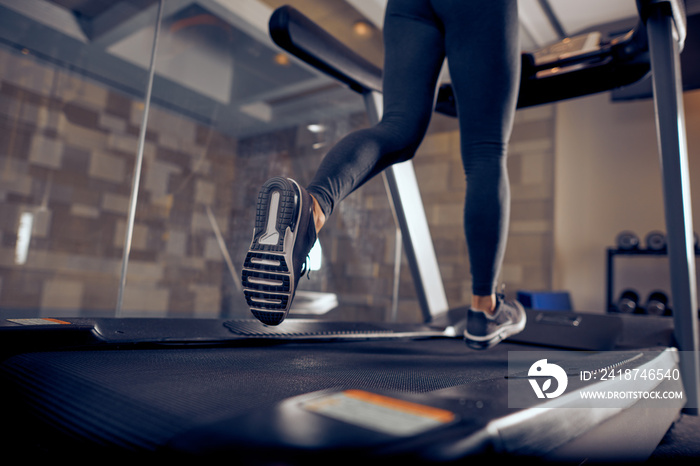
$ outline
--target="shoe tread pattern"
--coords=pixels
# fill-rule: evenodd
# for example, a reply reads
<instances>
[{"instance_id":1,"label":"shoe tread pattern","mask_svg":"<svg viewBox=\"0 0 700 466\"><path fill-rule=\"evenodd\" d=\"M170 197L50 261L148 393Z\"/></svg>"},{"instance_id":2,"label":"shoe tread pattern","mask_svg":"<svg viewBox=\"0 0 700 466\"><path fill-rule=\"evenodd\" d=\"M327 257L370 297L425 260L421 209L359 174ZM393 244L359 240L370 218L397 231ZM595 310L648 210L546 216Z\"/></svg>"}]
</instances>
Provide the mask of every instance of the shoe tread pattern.
<instances>
[{"instance_id":1,"label":"shoe tread pattern","mask_svg":"<svg viewBox=\"0 0 700 466\"><path fill-rule=\"evenodd\" d=\"M297 196L294 186L290 181L282 178L275 178L267 182L259 192L256 211L255 232L249 251L245 258L241 275L245 299L253 315L264 324L276 325L283 321L287 314L291 298L292 276L287 258L291 256L290 251L284 252L285 236L288 229L294 230L298 213L296 208ZM278 239L275 244L264 244L259 241L267 233L272 199L275 192L279 193L276 216L273 220Z\"/></svg>"},{"instance_id":2,"label":"shoe tread pattern","mask_svg":"<svg viewBox=\"0 0 700 466\"><path fill-rule=\"evenodd\" d=\"M287 227L294 229L296 217L296 194L293 188L286 179L273 179L259 192L258 197L256 213L255 230L256 232L254 240L251 246L251 250L267 251L272 252L282 252L285 232ZM265 234L268 222L269 212L272 196L276 192L280 193L280 197L277 214L275 221L277 233L279 234L278 240L276 244L264 244L259 242L260 237Z\"/></svg>"}]
</instances>

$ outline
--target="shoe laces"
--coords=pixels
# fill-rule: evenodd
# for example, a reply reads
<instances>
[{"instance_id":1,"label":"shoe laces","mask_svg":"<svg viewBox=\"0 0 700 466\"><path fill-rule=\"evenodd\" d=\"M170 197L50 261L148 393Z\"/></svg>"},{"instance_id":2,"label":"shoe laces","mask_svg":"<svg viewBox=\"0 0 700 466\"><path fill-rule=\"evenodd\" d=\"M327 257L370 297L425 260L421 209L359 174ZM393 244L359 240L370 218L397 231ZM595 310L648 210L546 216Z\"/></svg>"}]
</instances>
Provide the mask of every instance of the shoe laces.
<instances>
[{"instance_id":1,"label":"shoe laces","mask_svg":"<svg viewBox=\"0 0 700 466\"><path fill-rule=\"evenodd\" d=\"M305 274L309 281L311 277L311 273L312 269L310 267L310 256L307 256L304 263L302 264L302 268L300 277L303 277Z\"/></svg>"},{"instance_id":2,"label":"shoe laces","mask_svg":"<svg viewBox=\"0 0 700 466\"><path fill-rule=\"evenodd\" d=\"M514 306L510 305L506 302L505 285L506 284L502 284L500 291L496 293L497 303L497 311L504 311L508 316L512 318L516 317L516 314Z\"/></svg>"},{"instance_id":3,"label":"shoe laces","mask_svg":"<svg viewBox=\"0 0 700 466\"><path fill-rule=\"evenodd\" d=\"M506 286L505 283L500 285L500 292L497 292L497 297L503 300L505 300L506 293L505 290Z\"/></svg>"}]
</instances>

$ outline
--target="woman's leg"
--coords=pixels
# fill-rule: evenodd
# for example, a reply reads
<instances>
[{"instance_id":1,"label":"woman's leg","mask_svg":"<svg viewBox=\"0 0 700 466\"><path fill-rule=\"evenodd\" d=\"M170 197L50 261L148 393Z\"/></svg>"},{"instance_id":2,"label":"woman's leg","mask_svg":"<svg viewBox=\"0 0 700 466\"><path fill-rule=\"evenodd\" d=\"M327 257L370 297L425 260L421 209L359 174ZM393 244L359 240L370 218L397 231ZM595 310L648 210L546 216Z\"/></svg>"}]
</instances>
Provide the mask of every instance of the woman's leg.
<instances>
[{"instance_id":1,"label":"woman's leg","mask_svg":"<svg viewBox=\"0 0 700 466\"><path fill-rule=\"evenodd\" d=\"M384 74L384 114L381 122L371 128L353 133L341 140L325 157L307 191L291 179L273 178L264 184L258 195L255 233L241 272L245 296L253 314L266 325L277 325L285 319L291 307L299 279L305 272L305 261L316 239L317 231L339 202L371 178L392 164L412 157L425 134L433 109L435 85L444 59L443 36L427 0L390 0L387 8L384 32L386 56Z\"/></svg>"},{"instance_id":2,"label":"woman's leg","mask_svg":"<svg viewBox=\"0 0 700 466\"><path fill-rule=\"evenodd\" d=\"M433 110L436 83L444 60L444 41L443 32L427 0L389 0L385 16L384 33L385 56L383 94L384 110L381 122L370 128L354 132L344 138L327 154L307 189L317 202L325 217L330 215L339 202L370 179L391 165L411 158L425 135Z\"/></svg>"},{"instance_id":3,"label":"woman's leg","mask_svg":"<svg viewBox=\"0 0 700 466\"><path fill-rule=\"evenodd\" d=\"M505 249L509 221L510 193L506 162L506 153L514 116L519 82L520 57L517 0L430 0L445 27L445 46L459 117L462 156L467 182L464 216L464 226L467 239L473 283L473 306L477 309L489 311L495 307L496 284Z\"/></svg>"}]
</instances>

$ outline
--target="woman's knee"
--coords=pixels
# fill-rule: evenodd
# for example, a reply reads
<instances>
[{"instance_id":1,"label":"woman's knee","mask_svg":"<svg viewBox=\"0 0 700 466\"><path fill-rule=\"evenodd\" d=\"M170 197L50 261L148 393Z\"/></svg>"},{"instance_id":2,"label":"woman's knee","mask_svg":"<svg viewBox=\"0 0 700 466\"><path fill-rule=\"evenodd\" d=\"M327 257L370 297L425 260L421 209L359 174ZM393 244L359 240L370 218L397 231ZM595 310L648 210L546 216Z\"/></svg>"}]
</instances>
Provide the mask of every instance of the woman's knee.
<instances>
[{"instance_id":1,"label":"woman's knee","mask_svg":"<svg viewBox=\"0 0 700 466\"><path fill-rule=\"evenodd\" d=\"M427 124L415 119L390 117L382 120L375 128L385 145L387 154L391 154L404 160L411 159L422 142L427 130Z\"/></svg>"},{"instance_id":2,"label":"woman's knee","mask_svg":"<svg viewBox=\"0 0 700 466\"><path fill-rule=\"evenodd\" d=\"M476 143L462 143L461 152L464 169L467 174L485 172L504 171L507 158L508 143L501 141L484 141Z\"/></svg>"}]
</instances>

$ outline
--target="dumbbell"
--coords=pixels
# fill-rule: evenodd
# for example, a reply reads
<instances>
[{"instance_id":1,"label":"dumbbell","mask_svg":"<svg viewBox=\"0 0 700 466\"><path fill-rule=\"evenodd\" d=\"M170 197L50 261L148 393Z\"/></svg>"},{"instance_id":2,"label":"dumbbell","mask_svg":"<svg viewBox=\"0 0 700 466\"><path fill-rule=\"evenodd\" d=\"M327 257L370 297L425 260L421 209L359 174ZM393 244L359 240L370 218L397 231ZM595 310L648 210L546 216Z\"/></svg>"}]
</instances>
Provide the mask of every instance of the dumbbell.
<instances>
[{"instance_id":1,"label":"dumbbell","mask_svg":"<svg viewBox=\"0 0 700 466\"><path fill-rule=\"evenodd\" d=\"M647 297L646 303L644 307L646 314L653 315L667 315L670 311L668 307L668 298L666 294L660 291L654 291Z\"/></svg>"},{"instance_id":2,"label":"dumbbell","mask_svg":"<svg viewBox=\"0 0 700 466\"><path fill-rule=\"evenodd\" d=\"M633 232L629 231L623 231L618 234L616 238L616 242L618 249L623 250L634 250L638 249L639 245L639 239L637 235Z\"/></svg>"},{"instance_id":3,"label":"dumbbell","mask_svg":"<svg viewBox=\"0 0 700 466\"><path fill-rule=\"evenodd\" d=\"M664 251L666 248L666 237L664 233L659 231L651 231L645 238L645 242L647 249L655 251Z\"/></svg>"},{"instance_id":4,"label":"dumbbell","mask_svg":"<svg viewBox=\"0 0 700 466\"><path fill-rule=\"evenodd\" d=\"M621 313L631 314L636 312L639 307L639 296L637 292L633 290L628 289L623 291L617 301L616 306L617 311Z\"/></svg>"},{"instance_id":5,"label":"dumbbell","mask_svg":"<svg viewBox=\"0 0 700 466\"><path fill-rule=\"evenodd\" d=\"M652 231L646 236L645 241L647 248L651 250L658 251L664 251L667 247L667 242L664 233L657 231ZM696 253L700 254L700 244L698 235L697 231L693 233L694 243L694 249Z\"/></svg>"}]
</instances>

